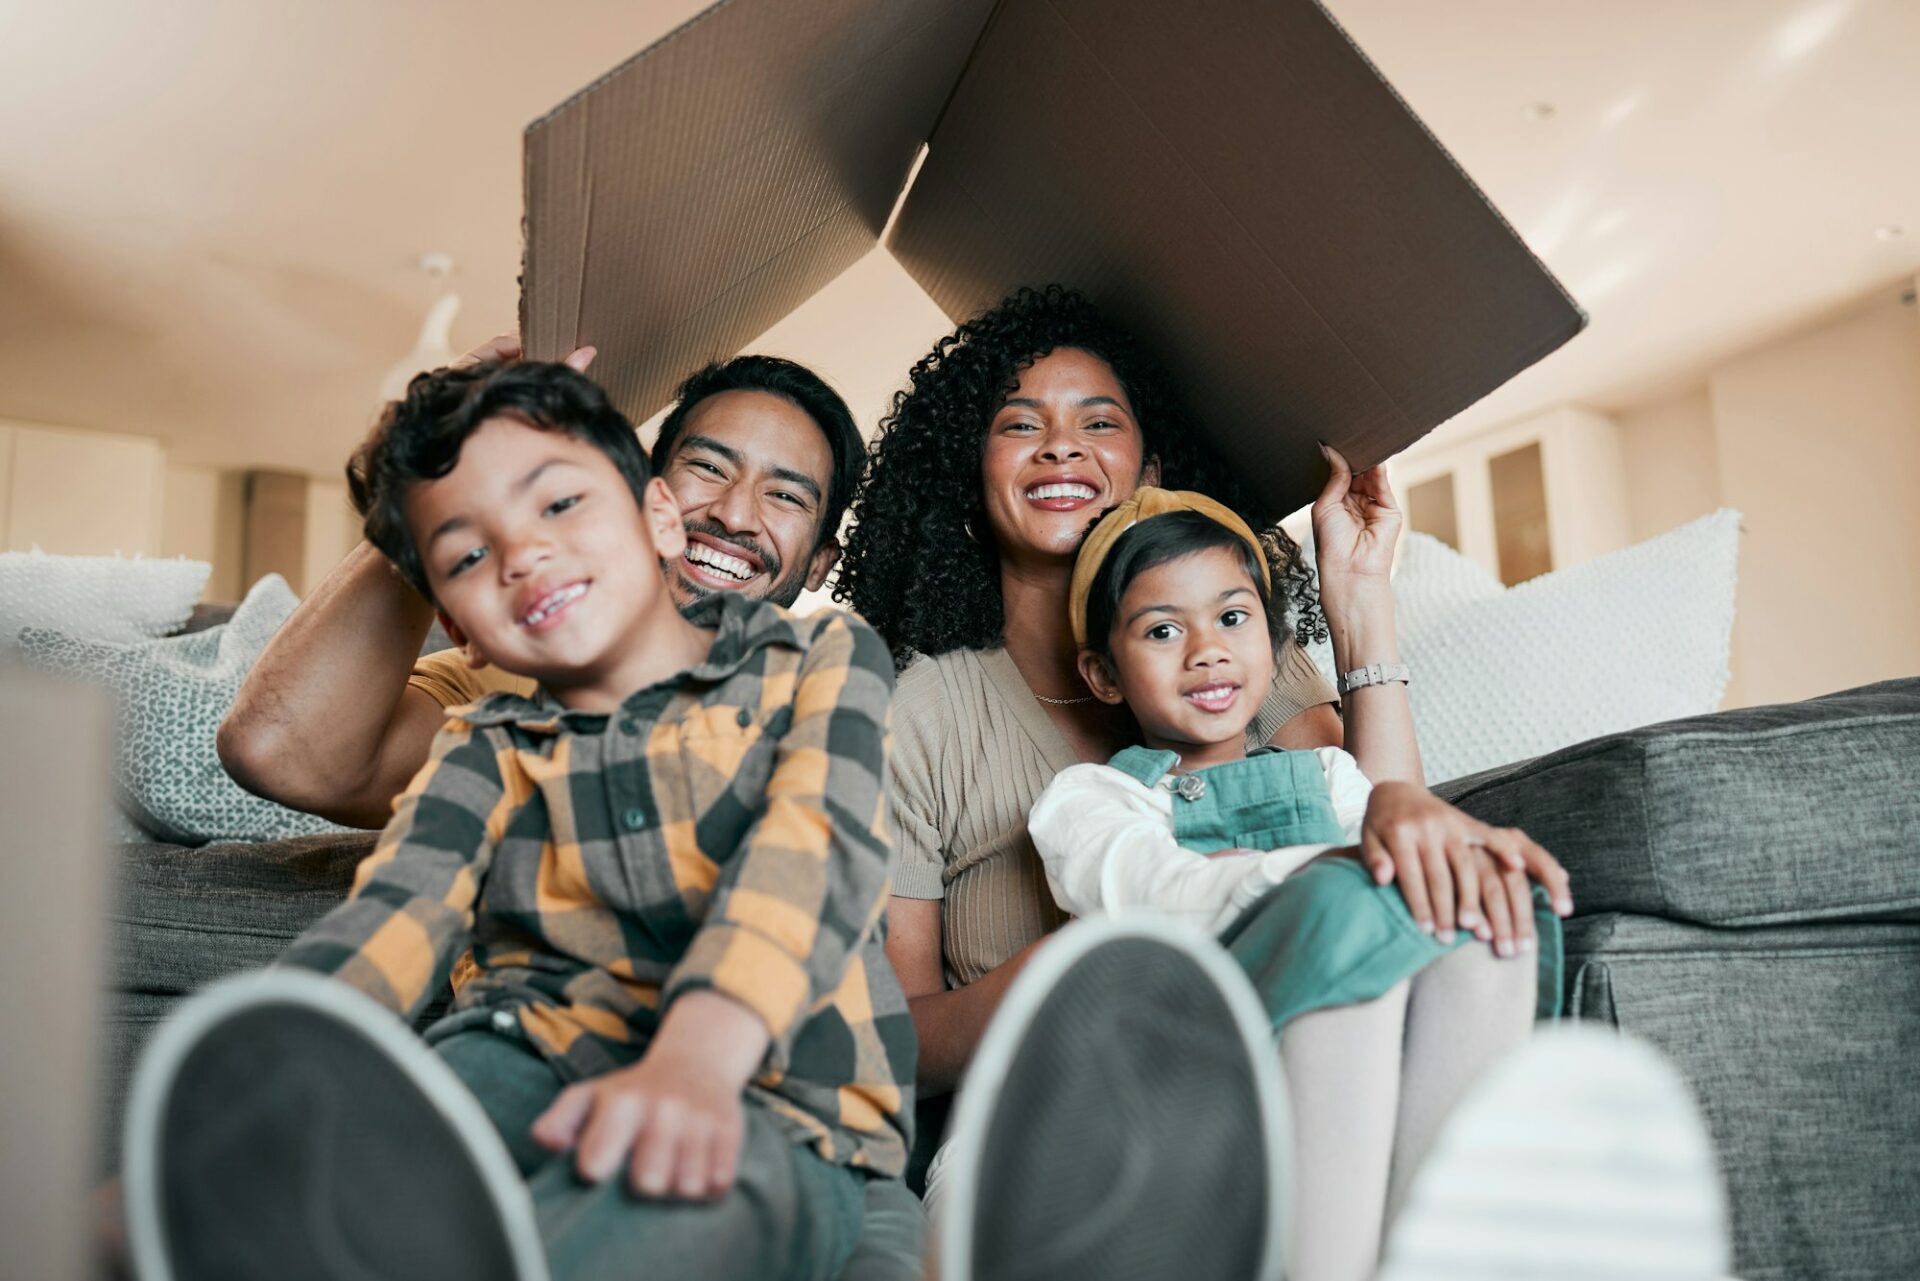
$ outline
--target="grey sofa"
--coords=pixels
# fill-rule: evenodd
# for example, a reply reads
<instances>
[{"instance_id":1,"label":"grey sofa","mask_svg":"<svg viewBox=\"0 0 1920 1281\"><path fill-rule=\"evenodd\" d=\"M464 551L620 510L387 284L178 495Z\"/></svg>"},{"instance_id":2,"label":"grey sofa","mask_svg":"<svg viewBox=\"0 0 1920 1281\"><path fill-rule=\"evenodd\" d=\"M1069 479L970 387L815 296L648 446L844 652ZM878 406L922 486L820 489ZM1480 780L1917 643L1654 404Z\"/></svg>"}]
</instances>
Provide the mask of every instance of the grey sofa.
<instances>
[{"instance_id":1,"label":"grey sofa","mask_svg":"<svg viewBox=\"0 0 1920 1281\"><path fill-rule=\"evenodd\" d=\"M1811 700L1673 722L1608 737L1435 789L1481 819L1524 828L1562 859L1573 875L1578 910L1567 931L1566 1003L1573 1016L1606 1022L1650 1041L1676 1060L1703 1104L1731 1194L1736 1272L1741 1278L1910 1277L1920 1273L1920 786L1920 680L1906 678Z\"/></svg>"},{"instance_id":2,"label":"grey sofa","mask_svg":"<svg viewBox=\"0 0 1920 1281\"><path fill-rule=\"evenodd\" d=\"M1796 704L1719 714L1621 733L1437 789L1480 818L1528 829L1572 869L1578 910L1568 929L1567 1006L1576 1017L1605 1021L1649 1040L1677 1060L1704 1104L1732 1194L1736 1271L1742 1278L1911 1277L1920 1258L1920 795L1911 775L1920 762L1920 680L1911 678ZM109 1143L138 1048L181 995L220 975L264 963L343 894L372 834L193 849L133 844L120 849L121 885L113 922L117 978L106 1039Z\"/></svg>"}]
</instances>

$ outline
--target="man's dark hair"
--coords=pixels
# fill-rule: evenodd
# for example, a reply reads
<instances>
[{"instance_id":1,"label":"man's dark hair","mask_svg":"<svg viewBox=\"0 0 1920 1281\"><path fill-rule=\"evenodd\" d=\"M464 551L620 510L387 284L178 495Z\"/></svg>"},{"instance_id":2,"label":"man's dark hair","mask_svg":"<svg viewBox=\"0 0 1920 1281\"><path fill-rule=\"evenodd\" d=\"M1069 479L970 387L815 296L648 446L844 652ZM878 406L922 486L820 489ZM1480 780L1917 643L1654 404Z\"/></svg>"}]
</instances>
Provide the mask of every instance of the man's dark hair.
<instances>
[{"instance_id":1,"label":"man's dark hair","mask_svg":"<svg viewBox=\"0 0 1920 1281\"><path fill-rule=\"evenodd\" d=\"M845 402L825 381L805 366L783 358L763 355L745 355L705 366L686 379L677 390L676 403L662 423L649 458L656 474L662 474L692 411L705 400L728 391L754 391L782 397L807 414L827 439L833 461L815 550L838 533L842 518L853 498L865 460L865 444Z\"/></svg>"},{"instance_id":2,"label":"man's dark hair","mask_svg":"<svg viewBox=\"0 0 1920 1281\"><path fill-rule=\"evenodd\" d=\"M543 362L483 363L463 368L446 368L414 376L402 398L389 404L371 433L346 466L352 502L363 519L364 534L424 597L433 600L419 552L405 518L404 499L412 484L443 478L455 468L464 444L482 424L496 417L512 417L537 430L556 432L588 443L607 456L626 481L638 503L652 474L633 425L612 405L598 384L563 364Z\"/></svg>"},{"instance_id":3,"label":"man's dark hair","mask_svg":"<svg viewBox=\"0 0 1920 1281\"><path fill-rule=\"evenodd\" d=\"M1086 647L1111 662L1111 635L1127 588L1142 574L1164 564L1211 549L1224 548L1234 551L1266 614L1270 634L1276 654L1290 633L1282 611L1273 609L1272 594L1263 575L1260 560L1264 558L1268 575L1281 582L1288 555L1276 541L1263 541L1261 558L1257 559L1253 548L1234 531L1198 511L1177 511L1155 516L1131 527L1115 541L1089 587L1086 609Z\"/></svg>"}]
</instances>

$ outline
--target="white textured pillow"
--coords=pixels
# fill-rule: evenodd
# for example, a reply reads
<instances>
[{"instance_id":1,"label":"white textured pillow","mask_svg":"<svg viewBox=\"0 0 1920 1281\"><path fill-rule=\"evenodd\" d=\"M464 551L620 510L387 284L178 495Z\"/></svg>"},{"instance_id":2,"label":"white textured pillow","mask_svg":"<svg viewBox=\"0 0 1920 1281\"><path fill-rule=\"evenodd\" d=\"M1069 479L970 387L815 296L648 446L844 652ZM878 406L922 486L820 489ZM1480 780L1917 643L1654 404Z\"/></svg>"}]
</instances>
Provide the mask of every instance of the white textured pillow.
<instances>
[{"instance_id":1,"label":"white textured pillow","mask_svg":"<svg viewBox=\"0 0 1920 1281\"><path fill-rule=\"evenodd\" d=\"M210 564L191 560L49 555L38 550L0 553L0 653L12 649L22 627L58 630L81 639L126 643L170 634L185 624L210 575Z\"/></svg>"},{"instance_id":2,"label":"white textured pillow","mask_svg":"<svg viewBox=\"0 0 1920 1281\"><path fill-rule=\"evenodd\" d=\"M255 584L227 624L183 636L125 644L88 639L60 632L27 627L19 636L21 655L32 665L112 688L117 699L118 735L115 776L122 807L140 827L169 842L193 845L213 840L265 840L348 830L249 794L232 781L216 757L215 732L246 674L269 639L295 608L296 598L280 575L268 575Z\"/></svg>"},{"instance_id":3,"label":"white textured pillow","mask_svg":"<svg viewBox=\"0 0 1920 1281\"><path fill-rule=\"evenodd\" d=\"M1409 694L1428 783L1439 782L1559 749L1597 736L1715 710L1726 688L1738 553L1739 513L1724 509L1643 543L1506 589L1483 570L1432 537L1410 534L1393 582L1401 650L1414 675ZM1320 644L1309 649L1331 680L1331 649Z\"/></svg>"}]
</instances>

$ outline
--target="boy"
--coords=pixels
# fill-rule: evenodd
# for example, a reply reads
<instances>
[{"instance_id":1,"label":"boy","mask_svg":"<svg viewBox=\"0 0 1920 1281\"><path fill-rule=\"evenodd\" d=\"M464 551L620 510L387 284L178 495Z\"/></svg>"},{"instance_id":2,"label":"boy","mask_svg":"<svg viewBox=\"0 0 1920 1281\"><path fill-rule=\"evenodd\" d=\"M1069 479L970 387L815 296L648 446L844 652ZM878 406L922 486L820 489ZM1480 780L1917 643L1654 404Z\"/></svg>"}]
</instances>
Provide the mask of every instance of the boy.
<instances>
[{"instance_id":1,"label":"boy","mask_svg":"<svg viewBox=\"0 0 1920 1281\"><path fill-rule=\"evenodd\" d=\"M904 1165L915 1053L910 1021L880 943L890 849L883 802L890 654L874 632L844 613L797 619L772 605L721 592L682 616L658 564L685 550L680 509L649 468L632 427L580 373L531 362L424 374L388 412L348 471L368 537L435 606L466 656L538 680L533 698L501 693L453 713L343 904L296 941L281 964L327 974L407 1017L443 988L454 960L470 943L474 965L425 1052L336 986L281 972L203 1001L158 1040L135 1093L126 1176L136 1264L184 1274L539 1276L541 1253L554 1275L834 1276L853 1246L868 1177L898 1177Z\"/></svg>"}]
</instances>

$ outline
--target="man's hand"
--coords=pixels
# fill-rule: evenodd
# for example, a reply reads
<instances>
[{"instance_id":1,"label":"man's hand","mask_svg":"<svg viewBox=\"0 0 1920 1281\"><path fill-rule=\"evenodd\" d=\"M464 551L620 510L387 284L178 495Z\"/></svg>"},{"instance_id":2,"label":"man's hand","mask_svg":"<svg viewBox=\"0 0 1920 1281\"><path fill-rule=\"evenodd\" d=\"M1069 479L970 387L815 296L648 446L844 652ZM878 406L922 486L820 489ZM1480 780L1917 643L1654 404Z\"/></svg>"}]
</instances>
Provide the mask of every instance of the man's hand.
<instances>
[{"instance_id":1,"label":"man's hand","mask_svg":"<svg viewBox=\"0 0 1920 1281\"><path fill-rule=\"evenodd\" d=\"M1468 816L1416 784L1387 782L1375 786L1362 827L1360 857L1379 885L1396 881L1417 924L1443 941L1451 941L1458 926L1495 945L1501 955L1513 956L1533 933L1528 879L1546 887L1556 915L1568 916L1573 908L1568 876L1556 859L1517 828L1495 828ZM1510 926L1506 940L1490 921L1505 915ZM1492 900L1497 886L1504 901L1497 909Z\"/></svg>"},{"instance_id":2,"label":"man's hand","mask_svg":"<svg viewBox=\"0 0 1920 1281\"><path fill-rule=\"evenodd\" d=\"M632 1191L646 1197L704 1200L722 1197L733 1185L744 1132L742 1089L765 1052L769 1037L765 1025L747 1008L713 991L694 991L675 1001L647 1053L637 1065L568 1087L536 1121L530 1134L538 1144L554 1152L574 1150L576 1174L590 1182L603 1182L624 1164Z\"/></svg>"},{"instance_id":3,"label":"man's hand","mask_svg":"<svg viewBox=\"0 0 1920 1281\"><path fill-rule=\"evenodd\" d=\"M509 333L493 337L452 362L450 368L461 369L488 362L511 363L523 357L523 345L519 334ZM582 346L566 357L563 363L579 372L584 372L597 353L593 346Z\"/></svg>"}]
</instances>

